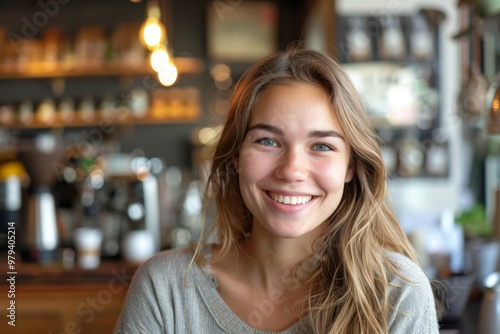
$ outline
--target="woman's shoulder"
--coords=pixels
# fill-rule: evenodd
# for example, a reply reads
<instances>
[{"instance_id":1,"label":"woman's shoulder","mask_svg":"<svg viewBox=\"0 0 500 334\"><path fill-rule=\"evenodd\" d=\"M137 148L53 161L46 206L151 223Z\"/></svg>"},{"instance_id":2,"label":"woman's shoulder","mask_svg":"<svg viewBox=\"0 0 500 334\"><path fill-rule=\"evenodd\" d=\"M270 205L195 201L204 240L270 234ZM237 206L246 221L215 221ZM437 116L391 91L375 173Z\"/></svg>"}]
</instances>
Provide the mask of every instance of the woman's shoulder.
<instances>
[{"instance_id":1,"label":"woman's shoulder","mask_svg":"<svg viewBox=\"0 0 500 334\"><path fill-rule=\"evenodd\" d=\"M425 273L418 264L402 254L394 252L388 252L387 255L394 269L388 273L388 300L390 307L388 318L388 323L389 333L413 333L418 329L418 333L438 333L438 324L435 300L430 281Z\"/></svg>"},{"instance_id":2,"label":"woman's shoulder","mask_svg":"<svg viewBox=\"0 0 500 334\"><path fill-rule=\"evenodd\" d=\"M388 282L389 286L388 293L389 300L393 303L403 303L410 302L410 304L420 302L424 304L434 300L430 279L419 265L404 255L396 252L388 252L387 254L393 269L388 271Z\"/></svg>"},{"instance_id":3,"label":"woman's shoulder","mask_svg":"<svg viewBox=\"0 0 500 334\"><path fill-rule=\"evenodd\" d=\"M137 275L148 276L153 279L169 276L177 276L181 273L185 273L190 266L193 255L193 249L189 246L180 248L172 249L162 251L154 255L139 266L137 271Z\"/></svg>"},{"instance_id":4,"label":"woman's shoulder","mask_svg":"<svg viewBox=\"0 0 500 334\"><path fill-rule=\"evenodd\" d=\"M144 265L154 266L158 265L167 266L176 266L190 261L193 255L193 248L190 246L184 246L186 247L176 248L160 251L147 260Z\"/></svg>"},{"instance_id":5,"label":"woman's shoulder","mask_svg":"<svg viewBox=\"0 0 500 334\"><path fill-rule=\"evenodd\" d=\"M400 253L389 251L386 253L388 258L391 263L395 268L398 272L389 273L389 277L394 280L401 279L411 282L417 283L422 282L428 282L428 277L419 265L406 256Z\"/></svg>"}]
</instances>

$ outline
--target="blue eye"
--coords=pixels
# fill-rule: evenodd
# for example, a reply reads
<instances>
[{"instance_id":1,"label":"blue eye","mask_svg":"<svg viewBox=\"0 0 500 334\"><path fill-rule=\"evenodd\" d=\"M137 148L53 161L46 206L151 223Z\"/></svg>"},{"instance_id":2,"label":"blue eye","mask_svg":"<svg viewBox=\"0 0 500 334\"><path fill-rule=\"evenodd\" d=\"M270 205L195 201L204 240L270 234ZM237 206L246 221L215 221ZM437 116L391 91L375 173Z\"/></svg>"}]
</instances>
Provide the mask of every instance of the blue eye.
<instances>
[{"instance_id":1,"label":"blue eye","mask_svg":"<svg viewBox=\"0 0 500 334\"><path fill-rule=\"evenodd\" d=\"M275 140L268 138L260 138L262 139L258 139L256 142L265 146L277 146L277 144Z\"/></svg>"},{"instance_id":2,"label":"blue eye","mask_svg":"<svg viewBox=\"0 0 500 334\"><path fill-rule=\"evenodd\" d=\"M334 149L329 145L325 144L324 144L315 144L313 147L314 150L321 151L329 151Z\"/></svg>"}]
</instances>

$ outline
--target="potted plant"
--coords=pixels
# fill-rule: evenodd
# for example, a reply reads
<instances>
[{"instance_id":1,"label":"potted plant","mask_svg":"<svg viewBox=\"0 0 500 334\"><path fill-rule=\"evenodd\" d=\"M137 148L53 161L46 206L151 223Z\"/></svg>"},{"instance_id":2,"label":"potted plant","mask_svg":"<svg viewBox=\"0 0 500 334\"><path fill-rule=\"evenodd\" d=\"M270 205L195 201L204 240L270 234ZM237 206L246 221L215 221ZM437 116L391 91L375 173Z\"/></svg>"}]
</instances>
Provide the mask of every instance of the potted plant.
<instances>
[{"instance_id":1,"label":"potted plant","mask_svg":"<svg viewBox=\"0 0 500 334\"><path fill-rule=\"evenodd\" d=\"M493 230L492 225L487 217L485 207L481 204L476 204L470 209L459 214L455 219L458 224L462 226L464 232L466 253L466 261L465 265L470 268L475 277L475 285L483 289L483 280L488 274L497 270L500 251L500 243L493 238Z\"/></svg>"}]
</instances>

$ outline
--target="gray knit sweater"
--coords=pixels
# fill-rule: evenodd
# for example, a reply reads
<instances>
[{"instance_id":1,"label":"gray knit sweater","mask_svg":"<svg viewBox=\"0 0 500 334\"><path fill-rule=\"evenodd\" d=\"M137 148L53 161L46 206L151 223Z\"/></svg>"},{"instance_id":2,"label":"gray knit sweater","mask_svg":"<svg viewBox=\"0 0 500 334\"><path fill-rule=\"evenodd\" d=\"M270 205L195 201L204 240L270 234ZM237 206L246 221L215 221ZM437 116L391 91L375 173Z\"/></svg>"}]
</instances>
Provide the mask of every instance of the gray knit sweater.
<instances>
[{"instance_id":1,"label":"gray knit sweater","mask_svg":"<svg viewBox=\"0 0 500 334\"><path fill-rule=\"evenodd\" d=\"M272 333L253 328L239 318L225 303L218 293L216 283L212 276L195 264L188 272L187 280L185 280L185 273L192 256L192 250L184 248L159 253L142 265L134 276L121 314L113 333L137 334L141 333L148 334L164 333L169 334L182 334L186 333L201 334L235 333L240 334L259 334ZM388 317L388 326L390 334L438 333L438 324L432 291L428 279L418 266L400 254L390 253L390 257L401 269L401 274L415 284L409 284L396 277L392 277L389 289L389 302L393 307ZM307 332L300 322L280 333L293 334ZM264 309L256 316L265 321L266 315Z\"/></svg>"}]
</instances>

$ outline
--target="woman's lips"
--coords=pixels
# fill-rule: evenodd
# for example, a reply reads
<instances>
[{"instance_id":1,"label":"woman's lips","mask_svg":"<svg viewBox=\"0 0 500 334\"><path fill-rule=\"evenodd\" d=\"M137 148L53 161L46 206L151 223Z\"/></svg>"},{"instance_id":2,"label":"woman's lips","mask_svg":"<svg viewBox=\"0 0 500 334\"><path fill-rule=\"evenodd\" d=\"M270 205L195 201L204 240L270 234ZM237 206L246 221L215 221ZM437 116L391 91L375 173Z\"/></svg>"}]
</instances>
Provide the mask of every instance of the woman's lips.
<instances>
[{"instance_id":1,"label":"woman's lips","mask_svg":"<svg viewBox=\"0 0 500 334\"><path fill-rule=\"evenodd\" d=\"M287 205L300 205L305 204L312 200L312 196L294 196L284 195L272 192L267 192L268 196L274 200L275 202Z\"/></svg>"}]
</instances>

